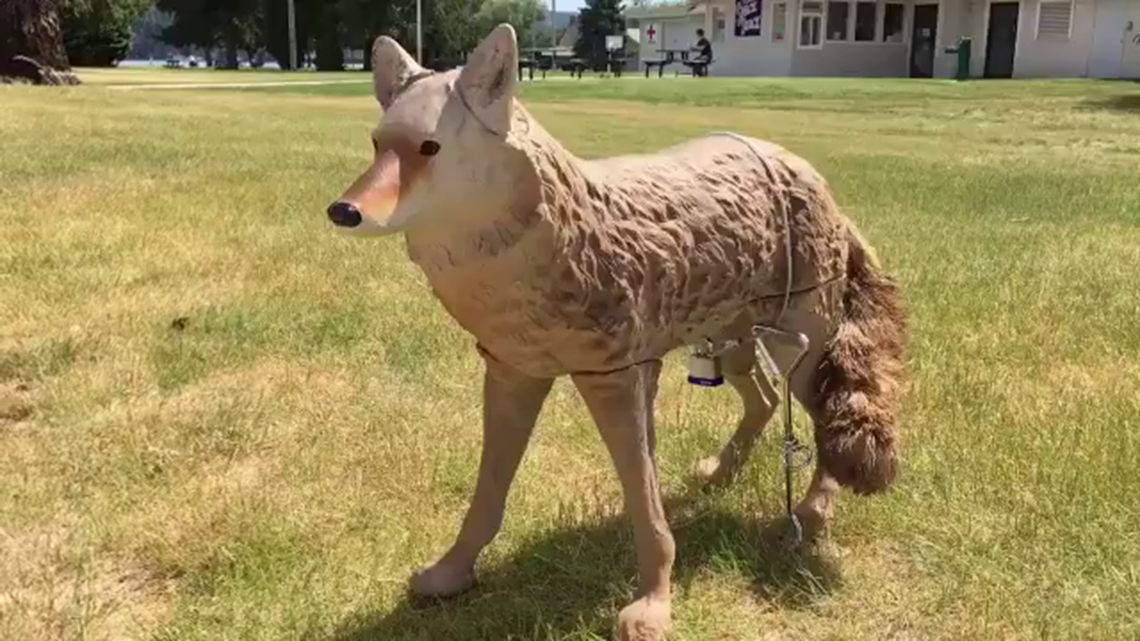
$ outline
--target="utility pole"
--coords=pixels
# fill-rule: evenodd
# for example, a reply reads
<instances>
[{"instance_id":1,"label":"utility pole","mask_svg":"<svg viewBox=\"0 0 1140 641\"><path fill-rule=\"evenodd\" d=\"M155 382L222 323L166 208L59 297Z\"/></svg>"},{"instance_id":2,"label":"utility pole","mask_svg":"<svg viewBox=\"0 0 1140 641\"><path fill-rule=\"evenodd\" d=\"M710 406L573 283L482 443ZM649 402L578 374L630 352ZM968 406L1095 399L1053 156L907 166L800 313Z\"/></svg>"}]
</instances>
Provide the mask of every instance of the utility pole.
<instances>
[{"instance_id":1,"label":"utility pole","mask_svg":"<svg viewBox=\"0 0 1140 641\"><path fill-rule=\"evenodd\" d=\"M289 55L290 70L297 70L296 32L295 19L295 7L294 0L287 0L288 8Z\"/></svg>"},{"instance_id":2,"label":"utility pole","mask_svg":"<svg viewBox=\"0 0 1140 641\"><path fill-rule=\"evenodd\" d=\"M557 31L555 17L556 19L556 0L551 0L551 13L550 17L551 27L551 35L552 41L551 46L552 50L558 46L557 37Z\"/></svg>"},{"instance_id":3,"label":"utility pole","mask_svg":"<svg viewBox=\"0 0 1140 641\"><path fill-rule=\"evenodd\" d=\"M422 28L422 0L416 0L416 34L417 62L423 66Z\"/></svg>"}]
</instances>

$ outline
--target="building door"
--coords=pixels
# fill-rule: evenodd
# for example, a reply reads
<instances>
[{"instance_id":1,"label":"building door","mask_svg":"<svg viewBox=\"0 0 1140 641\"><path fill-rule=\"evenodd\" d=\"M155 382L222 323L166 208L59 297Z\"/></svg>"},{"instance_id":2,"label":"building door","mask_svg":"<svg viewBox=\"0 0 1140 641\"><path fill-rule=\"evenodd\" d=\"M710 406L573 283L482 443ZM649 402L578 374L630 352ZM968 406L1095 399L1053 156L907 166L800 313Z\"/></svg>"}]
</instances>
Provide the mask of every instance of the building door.
<instances>
[{"instance_id":1,"label":"building door","mask_svg":"<svg viewBox=\"0 0 1140 641\"><path fill-rule=\"evenodd\" d=\"M990 5L989 24L987 37L984 78L1009 78L1013 76L1020 6L1020 2L996 2Z\"/></svg>"},{"instance_id":2,"label":"building door","mask_svg":"<svg viewBox=\"0 0 1140 641\"><path fill-rule=\"evenodd\" d=\"M924 4L914 6L914 12L911 43L910 76L918 78L931 78L934 74L934 63L936 50L939 9L939 4Z\"/></svg>"},{"instance_id":3,"label":"building door","mask_svg":"<svg viewBox=\"0 0 1140 641\"><path fill-rule=\"evenodd\" d=\"M1088 75L1093 78L1104 78L1113 79L1121 77L1125 38L1129 14L1127 0L1102 0L1097 2L1094 20L1094 31L1092 47L1090 54Z\"/></svg>"}]
</instances>

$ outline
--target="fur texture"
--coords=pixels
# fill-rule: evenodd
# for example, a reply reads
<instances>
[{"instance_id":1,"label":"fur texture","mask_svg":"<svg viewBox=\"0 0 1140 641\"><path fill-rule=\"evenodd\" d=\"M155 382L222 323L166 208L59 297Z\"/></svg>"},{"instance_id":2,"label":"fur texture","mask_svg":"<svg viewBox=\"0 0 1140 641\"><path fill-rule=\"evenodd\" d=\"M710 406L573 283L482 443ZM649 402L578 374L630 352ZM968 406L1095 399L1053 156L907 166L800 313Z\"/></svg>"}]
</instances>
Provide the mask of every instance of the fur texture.
<instances>
[{"instance_id":1,"label":"fur texture","mask_svg":"<svg viewBox=\"0 0 1140 641\"><path fill-rule=\"evenodd\" d=\"M815 383L818 412L814 418L816 443L821 463L838 482L861 494L875 493L885 489L895 479L897 464L896 410L900 394L906 336L906 317L897 283L882 270L872 251L852 227L848 235L847 285L843 295L840 322L820 362Z\"/></svg>"}]
</instances>

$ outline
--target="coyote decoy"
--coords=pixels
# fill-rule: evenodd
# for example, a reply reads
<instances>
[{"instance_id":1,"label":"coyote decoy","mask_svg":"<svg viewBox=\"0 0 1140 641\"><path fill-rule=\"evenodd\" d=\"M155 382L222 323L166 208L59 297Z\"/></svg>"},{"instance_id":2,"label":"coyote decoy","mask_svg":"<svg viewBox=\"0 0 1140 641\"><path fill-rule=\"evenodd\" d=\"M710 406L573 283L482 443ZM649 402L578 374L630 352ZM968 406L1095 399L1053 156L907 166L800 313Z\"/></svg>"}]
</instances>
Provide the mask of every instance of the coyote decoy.
<instances>
[{"instance_id":1,"label":"coyote decoy","mask_svg":"<svg viewBox=\"0 0 1140 641\"><path fill-rule=\"evenodd\" d=\"M436 296L458 323L474 335L485 365L483 454L473 499L452 549L410 579L414 592L447 597L471 586L476 558L500 529L507 492L553 379L568 374L581 393L617 468L634 531L639 572L638 599L619 614L620 639L662 639L668 626L674 544L662 507L655 468L653 407L662 357L675 348L706 340L749 339L753 323L776 323L809 337L811 349L791 382L793 392L813 420L818 457L811 485L795 512L810 533L826 525L841 485L867 495L887 488L896 472L895 416L906 328L898 291L852 223L839 212L823 180L807 162L771 143L731 136L707 136L656 154L582 162L553 139L514 98L518 52L514 29L501 24L478 46L462 69L439 74L421 68L393 39L377 38L372 51L375 95L383 110L372 164L328 210L329 219L343 230L360 235L404 234L410 259L422 268ZM753 347L746 341L725 356L725 376L743 399L743 419L722 452L697 466L709 484L726 484L740 468L779 399L765 375L757 375ZM777 362L790 357L787 346L767 345Z\"/></svg>"}]
</instances>

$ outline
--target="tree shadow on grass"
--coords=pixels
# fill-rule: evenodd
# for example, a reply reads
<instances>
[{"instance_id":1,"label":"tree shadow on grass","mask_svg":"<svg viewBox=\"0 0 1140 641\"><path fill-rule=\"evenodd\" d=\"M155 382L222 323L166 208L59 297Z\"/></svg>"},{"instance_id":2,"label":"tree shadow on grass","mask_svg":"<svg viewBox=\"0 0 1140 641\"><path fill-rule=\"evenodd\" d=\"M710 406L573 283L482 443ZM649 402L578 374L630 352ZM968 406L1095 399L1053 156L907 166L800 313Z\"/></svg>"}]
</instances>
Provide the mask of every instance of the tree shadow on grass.
<instances>
[{"instance_id":1,"label":"tree shadow on grass","mask_svg":"<svg viewBox=\"0 0 1140 641\"><path fill-rule=\"evenodd\" d=\"M342 622L334 636L339 641L415 641L495 639L609 639L617 612L633 598L636 564L630 523L623 514L599 522L552 531L523 544L509 557L480 566L476 588L450 600L428 600L407 596L391 611L364 611L352 615ZM698 511L691 499L670 500L670 519L678 548L673 583L682 596L701 574L734 575L750 582L756 598L786 608L801 609L842 582L835 566L813 544L793 545L787 538L789 522L783 517L759 521L722 508Z\"/></svg>"},{"instance_id":2,"label":"tree shadow on grass","mask_svg":"<svg viewBox=\"0 0 1140 641\"><path fill-rule=\"evenodd\" d=\"M1086 108L1096 110L1115 111L1127 113L1140 113L1140 93L1125 94L1116 95L1109 98L1087 101L1085 104ZM1139 81L1136 86L1140 86Z\"/></svg>"}]
</instances>

